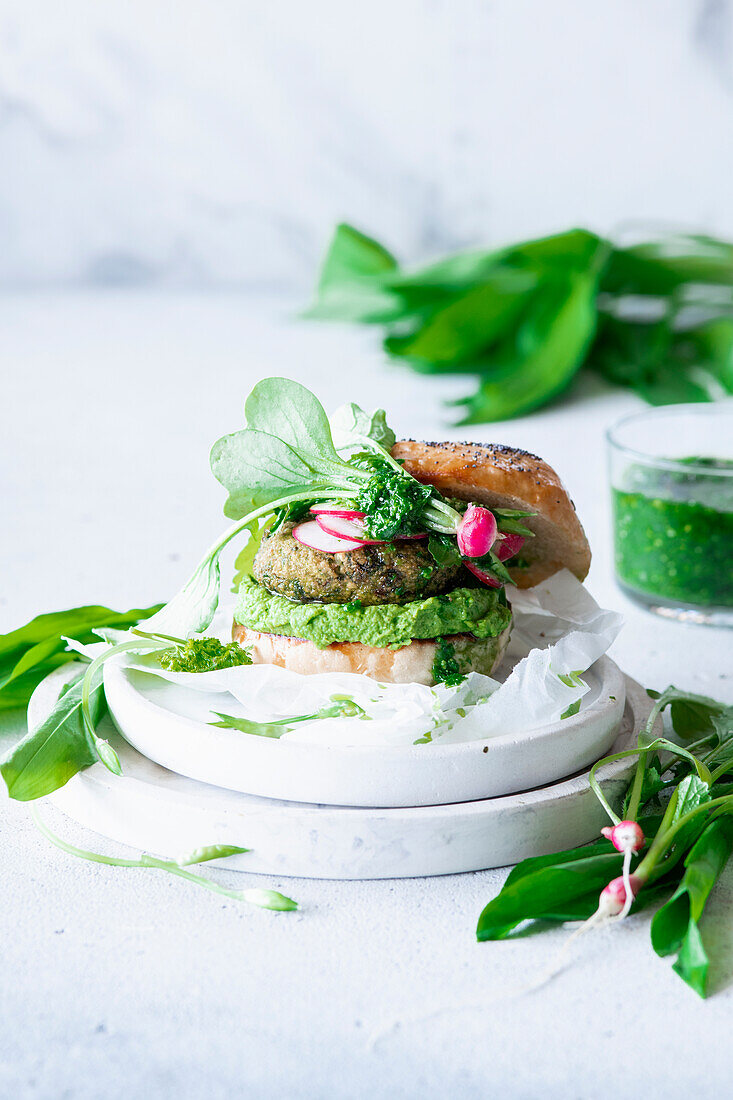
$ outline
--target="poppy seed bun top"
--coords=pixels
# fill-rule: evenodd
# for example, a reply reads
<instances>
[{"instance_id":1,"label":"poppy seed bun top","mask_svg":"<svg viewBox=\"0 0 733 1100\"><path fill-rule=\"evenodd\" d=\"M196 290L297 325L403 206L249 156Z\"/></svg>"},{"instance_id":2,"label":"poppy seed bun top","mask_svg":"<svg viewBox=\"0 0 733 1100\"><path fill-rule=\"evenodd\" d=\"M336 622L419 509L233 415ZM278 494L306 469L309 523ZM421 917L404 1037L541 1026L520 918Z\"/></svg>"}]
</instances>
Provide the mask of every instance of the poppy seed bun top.
<instances>
[{"instance_id":1,"label":"poppy seed bun top","mask_svg":"<svg viewBox=\"0 0 733 1100\"><path fill-rule=\"evenodd\" d=\"M421 482L435 486L444 496L476 502L490 508L529 510L537 514L520 521L534 532L535 537L526 540L520 555L528 564L527 568L508 568L517 587L528 588L539 583L566 567L580 580L585 579L590 566L591 554L587 539L569 496L556 472L538 456L508 446L454 442L434 443L405 440L396 442L391 454L403 463L405 470Z\"/></svg>"}]
</instances>

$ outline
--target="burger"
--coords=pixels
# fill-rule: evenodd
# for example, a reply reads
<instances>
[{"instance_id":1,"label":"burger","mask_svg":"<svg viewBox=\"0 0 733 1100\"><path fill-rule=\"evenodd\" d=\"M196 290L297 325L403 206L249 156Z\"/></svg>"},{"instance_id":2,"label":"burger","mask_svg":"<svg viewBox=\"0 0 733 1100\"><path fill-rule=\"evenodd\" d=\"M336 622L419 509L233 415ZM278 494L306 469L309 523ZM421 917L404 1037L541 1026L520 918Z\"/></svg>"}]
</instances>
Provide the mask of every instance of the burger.
<instances>
[{"instance_id":1,"label":"burger","mask_svg":"<svg viewBox=\"0 0 733 1100\"><path fill-rule=\"evenodd\" d=\"M232 636L250 655L252 662L276 665L300 673L362 673L384 683L453 683L472 671L490 675L501 661L510 637L512 616L504 585L529 588L565 568L583 581L590 566L590 548L574 507L556 472L538 456L504 445L402 440L383 448L395 480L385 483L363 459L364 475L371 479L356 499L305 500L285 508L267 521L248 569L238 584ZM409 513L409 523L395 503L410 485L425 504ZM226 478L215 454L212 458L215 475L226 484ZM378 512L381 524L369 520ZM393 523L383 516L396 512Z\"/></svg>"}]
</instances>

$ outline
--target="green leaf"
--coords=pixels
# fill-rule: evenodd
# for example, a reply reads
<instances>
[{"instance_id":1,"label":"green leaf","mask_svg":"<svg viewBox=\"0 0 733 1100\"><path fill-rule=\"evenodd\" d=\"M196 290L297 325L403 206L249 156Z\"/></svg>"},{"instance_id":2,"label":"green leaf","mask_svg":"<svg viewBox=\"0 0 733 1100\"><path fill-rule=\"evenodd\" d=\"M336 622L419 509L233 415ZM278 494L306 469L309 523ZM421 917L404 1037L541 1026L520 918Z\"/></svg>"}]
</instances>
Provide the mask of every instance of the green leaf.
<instances>
[{"instance_id":1,"label":"green leaf","mask_svg":"<svg viewBox=\"0 0 733 1100\"><path fill-rule=\"evenodd\" d=\"M320 275L319 291L352 278L377 275L393 271L397 268L397 260L382 245L350 225L343 223L337 226Z\"/></svg>"},{"instance_id":2,"label":"green leaf","mask_svg":"<svg viewBox=\"0 0 733 1100\"><path fill-rule=\"evenodd\" d=\"M186 866L198 864L216 859L225 858L235 854L243 854L248 853L251 849L230 845L219 844L200 847L185 855L178 857L175 862L180 866Z\"/></svg>"},{"instance_id":3,"label":"green leaf","mask_svg":"<svg viewBox=\"0 0 733 1100\"><path fill-rule=\"evenodd\" d=\"M546 289L532 315L521 327L513 347L507 348L494 364L485 364L492 371L481 384L476 394L460 403L466 405L466 414L460 422L466 424L500 420L528 412L545 403L565 389L579 368L594 331L596 320L595 300L597 277L595 272L587 271L573 275L559 287Z\"/></svg>"},{"instance_id":4,"label":"green leaf","mask_svg":"<svg viewBox=\"0 0 733 1100\"><path fill-rule=\"evenodd\" d=\"M685 739L698 738L715 730L715 718L727 713L733 716L733 707L729 707L710 698L690 694L678 693L677 697L672 700L670 707L670 714L674 730L681 737Z\"/></svg>"},{"instance_id":5,"label":"green leaf","mask_svg":"<svg viewBox=\"0 0 733 1100\"><path fill-rule=\"evenodd\" d=\"M69 688L57 701L51 713L40 726L30 731L0 762L0 773L5 781L10 797L22 801L32 800L46 795L61 787L80 770L99 760L97 749L86 729L82 714L82 671ZM101 672L93 684L90 703L94 724L98 723L106 708Z\"/></svg>"},{"instance_id":6,"label":"green leaf","mask_svg":"<svg viewBox=\"0 0 733 1100\"><path fill-rule=\"evenodd\" d=\"M84 643L97 641L93 631L102 627L126 628L146 619L159 609L161 605L118 612L102 606L90 605L38 616L23 626L5 635L0 635L0 710L26 705L35 687L54 669L75 659L75 655L67 652L65 638L70 637Z\"/></svg>"},{"instance_id":7,"label":"green leaf","mask_svg":"<svg viewBox=\"0 0 733 1100\"><path fill-rule=\"evenodd\" d=\"M208 724L221 728L238 730L248 734L278 739L285 733L289 732L296 724L306 721L339 717L351 717L368 718L366 711L350 696L332 695L330 704L320 708L317 712L277 719L264 723L241 717L219 712L213 711L220 720Z\"/></svg>"},{"instance_id":8,"label":"green leaf","mask_svg":"<svg viewBox=\"0 0 733 1100\"><path fill-rule=\"evenodd\" d=\"M733 285L733 244L704 235L678 235L662 240L639 245L629 250L635 257L655 262L660 270L664 270L678 280L678 285L690 283L694 284Z\"/></svg>"},{"instance_id":9,"label":"green leaf","mask_svg":"<svg viewBox=\"0 0 733 1100\"><path fill-rule=\"evenodd\" d=\"M508 271L496 274L491 282L479 284L436 311L415 331L409 335L388 337L384 342L385 350L392 356L423 360L436 370L447 363L453 369L485 350L508 331L517 320L536 284L536 279L528 274Z\"/></svg>"},{"instance_id":10,"label":"green leaf","mask_svg":"<svg viewBox=\"0 0 733 1100\"><path fill-rule=\"evenodd\" d=\"M599 891L620 872L621 856L617 853L609 853L573 860L565 864L541 867L507 883L498 896L485 907L479 919L477 937L479 941L504 938L516 925L525 920L540 918L544 912L552 912L594 890Z\"/></svg>"},{"instance_id":11,"label":"green leaf","mask_svg":"<svg viewBox=\"0 0 733 1100\"><path fill-rule=\"evenodd\" d=\"M252 575L254 559L260 547L265 533L271 521L269 516L255 521L245 529L249 536L246 543L236 556L234 564L235 572L232 584L232 591L237 593L244 577Z\"/></svg>"},{"instance_id":12,"label":"green leaf","mask_svg":"<svg viewBox=\"0 0 733 1100\"><path fill-rule=\"evenodd\" d=\"M648 803L656 801L659 794L665 787L660 760L656 754L647 760L642 780L641 791L639 797L639 806L642 810ZM628 809L632 791L631 783L624 800L622 817L626 816Z\"/></svg>"},{"instance_id":13,"label":"green leaf","mask_svg":"<svg viewBox=\"0 0 733 1100\"><path fill-rule=\"evenodd\" d=\"M727 863L733 849L733 820L728 816L713 820L705 829L688 854L684 862L685 872L676 891L666 904L655 914L651 924L652 945L656 953L661 956L679 953L674 969L703 998L706 994L709 960L697 927L712 889Z\"/></svg>"},{"instance_id":14,"label":"green leaf","mask_svg":"<svg viewBox=\"0 0 733 1100\"><path fill-rule=\"evenodd\" d=\"M320 466L325 462L331 462L340 467L341 463L334 449L329 421L324 408L312 392L302 385L289 379L278 377L269 377L257 383L247 398L245 405L245 415L247 428L275 437L296 452L304 462Z\"/></svg>"},{"instance_id":15,"label":"green leaf","mask_svg":"<svg viewBox=\"0 0 733 1100\"><path fill-rule=\"evenodd\" d=\"M321 269L315 304L305 313L305 317L347 321L380 322L392 320L404 314L405 306L403 296L386 288L381 277L397 268L395 258L375 241L347 224L338 225Z\"/></svg>"},{"instance_id":16,"label":"green leaf","mask_svg":"<svg viewBox=\"0 0 733 1100\"><path fill-rule=\"evenodd\" d=\"M246 734L278 739L291 729L293 723L300 719L283 719L265 723L221 712L213 711L217 716L219 721L208 723L214 727L237 730ZM306 717L315 717L314 714Z\"/></svg>"},{"instance_id":17,"label":"green leaf","mask_svg":"<svg viewBox=\"0 0 733 1100\"><path fill-rule=\"evenodd\" d=\"M387 424L385 411L381 409L374 410L371 415L352 402L339 407L330 418L330 425L335 448L339 451L363 447L363 438L370 439L387 451L391 451L396 439L395 434Z\"/></svg>"},{"instance_id":18,"label":"green leaf","mask_svg":"<svg viewBox=\"0 0 733 1100\"><path fill-rule=\"evenodd\" d=\"M257 384L247 400L245 410L248 428L219 439L212 448L210 459L212 473L230 493L224 508L225 515L235 519L243 518L252 510L288 496L312 492L315 496L319 490L332 489L335 484L349 486L348 476L353 473L334 448L328 419L322 405L308 389L288 379L268 378Z\"/></svg>"},{"instance_id":19,"label":"green leaf","mask_svg":"<svg viewBox=\"0 0 733 1100\"><path fill-rule=\"evenodd\" d=\"M267 434L250 429L246 429L218 439L212 449L210 458L212 473L230 493L224 507L225 516L236 519L242 518L254 509L288 496L311 491L315 497L319 487L326 488L331 484L327 478L317 476L312 467L303 460L298 453L281 440Z\"/></svg>"},{"instance_id":20,"label":"green leaf","mask_svg":"<svg viewBox=\"0 0 733 1100\"><path fill-rule=\"evenodd\" d=\"M709 785L701 780L696 774L690 774L678 784L678 799L676 809L669 825L673 825L689 812L711 799Z\"/></svg>"},{"instance_id":21,"label":"green leaf","mask_svg":"<svg viewBox=\"0 0 733 1100\"><path fill-rule=\"evenodd\" d=\"M430 533L428 540L428 550L433 558L439 566L454 567L460 565L462 560L461 555L454 537L435 533Z\"/></svg>"},{"instance_id":22,"label":"green leaf","mask_svg":"<svg viewBox=\"0 0 733 1100\"><path fill-rule=\"evenodd\" d=\"M706 372L728 393L733 393L733 319L721 318L699 325L684 334L695 349L695 359L699 374Z\"/></svg>"}]
</instances>

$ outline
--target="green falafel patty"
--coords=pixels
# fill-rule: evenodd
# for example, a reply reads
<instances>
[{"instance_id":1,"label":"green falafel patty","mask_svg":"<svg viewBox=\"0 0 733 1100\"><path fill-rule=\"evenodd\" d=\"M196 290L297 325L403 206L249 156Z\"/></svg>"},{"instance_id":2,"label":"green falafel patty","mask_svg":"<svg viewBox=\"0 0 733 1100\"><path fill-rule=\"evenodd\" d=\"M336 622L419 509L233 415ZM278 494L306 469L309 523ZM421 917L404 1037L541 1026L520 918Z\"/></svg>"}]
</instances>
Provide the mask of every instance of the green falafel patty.
<instances>
[{"instance_id":1,"label":"green falafel patty","mask_svg":"<svg viewBox=\"0 0 733 1100\"><path fill-rule=\"evenodd\" d=\"M263 587L290 600L346 604L358 599L365 606L403 603L419 598L435 596L455 587L468 576L462 565L438 566L424 542L417 540L404 540L376 545L367 545L357 550L334 554L324 553L302 544L292 537L293 523L288 523L264 537L253 563L253 576Z\"/></svg>"},{"instance_id":2,"label":"green falafel patty","mask_svg":"<svg viewBox=\"0 0 733 1100\"><path fill-rule=\"evenodd\" d=\"M511 622L511 613L502 590L485 587L461 587L444 594L415 599L402 604L388 603L366 605L317 602L295 602L282 595L270 592L253 578L246 577L240 586L234 614L235 623L259 632L312 641L321 649L335 643L360 642L370 646L397 649L408 644L414 639L432 639L443 636L468 633L479 639L495 637L507 630Z\"/></svg>"}]
</instances>

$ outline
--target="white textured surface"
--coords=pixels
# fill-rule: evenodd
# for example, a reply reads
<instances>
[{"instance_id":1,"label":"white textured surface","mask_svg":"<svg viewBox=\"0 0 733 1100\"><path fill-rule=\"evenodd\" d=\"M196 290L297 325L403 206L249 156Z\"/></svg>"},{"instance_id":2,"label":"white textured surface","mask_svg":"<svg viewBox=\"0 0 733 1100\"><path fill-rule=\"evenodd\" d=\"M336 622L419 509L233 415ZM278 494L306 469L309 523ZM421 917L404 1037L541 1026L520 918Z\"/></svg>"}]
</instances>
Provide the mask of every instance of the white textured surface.
<instances>
[{"instance_id":1,"label":"white textured surface","mask_svg":"<svg viewBox=\"0 0 733 1100\"><path fill-rule=\"evenodd\" d=\"M503 870L432 880L369 883L279 882L302 903L301 913L273 915L226 902L150 871L126 871L78 863L52 848L35 832L23 805L0 804L0 944L0 1095L16 1098L219 1097L398 1098L593 1098L600 1095L717 1098L729 1089L733 876L728 872L711 902L705 934L715 947L717 996L703 1004L650 950L646 916L581 940L572 967L534 995L496 1000L539 972L564 938L561 930L498 945L474 943L477 914L503 881ZM220 433L237 425L244 395L259 374L284 371L312 385L329 405L349 399L389 404L397 429L419 436L465 435L440 427L438 396L460 392L462 383L435 383L381 365L370 334L292 324L282 306L232 297L38 296L0 298L4 377L0 465L0 630L5 631L41 611L93 600L128 607L170 594L221 524L221 494L207 473L207 447ZM596 554L588 586L600 604L625 611L629 620L612 654L640 682L660 688L668 682L731 699L731 634L663 622L631 607L611 582L602 430L636 400L587 388L570 403L509 424L470 430L473 437L518 443L555 463L571 488Z\"/></svg>"},{"instance_id":2,"label":"white textured surface","mask_svg":"<svg viewBox=\"0 0 733 1100\"><path fill-rule=\"evenodd\" d=\"M609 232L631 219L672 220L710 231L733 234L729 184L732 173L733 10L729 0L499 0L373 0L367 5L339 0L215 0L64 0L5 0L0 11L0 281L5 285L67 283L203 286L247 283L309 288L315 263L336 220L351 220L412 260L467 242L503 242L580 223Z\"/></svg>"}]
</instances>

